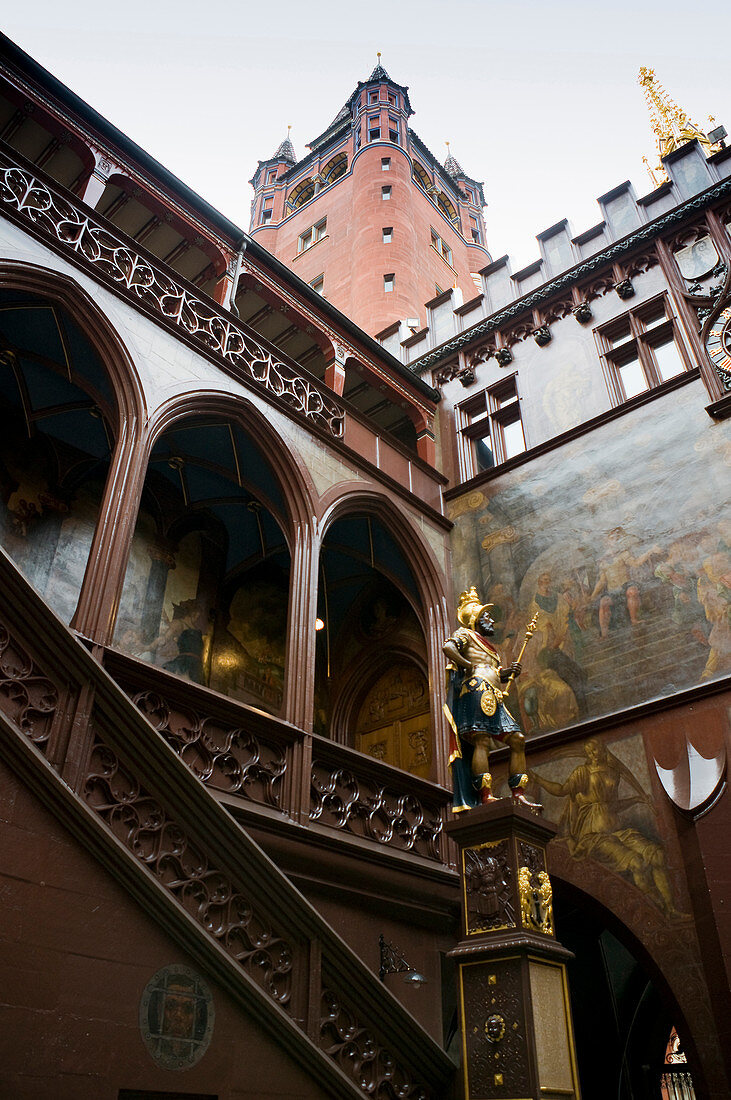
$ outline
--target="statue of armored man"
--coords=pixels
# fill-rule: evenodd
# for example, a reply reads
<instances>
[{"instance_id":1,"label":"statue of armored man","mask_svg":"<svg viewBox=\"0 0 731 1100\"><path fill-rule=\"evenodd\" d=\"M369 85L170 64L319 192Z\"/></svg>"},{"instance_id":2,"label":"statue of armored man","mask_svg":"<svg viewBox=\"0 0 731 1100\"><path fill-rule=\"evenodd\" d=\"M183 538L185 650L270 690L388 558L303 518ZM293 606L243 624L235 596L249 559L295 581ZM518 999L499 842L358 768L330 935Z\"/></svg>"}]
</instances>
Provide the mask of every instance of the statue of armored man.
<instances>
[{"instance_id":1,"label":"statue of armored man","mask_svg":"<svg viewBox=\"0 0 731 1100\"><path fill-rule=\"evenodd\" d=\"M448 689L444 711L450 727L450 748L449 761L453 783L453 812L458 813L496 800L492 792L492 779L489 769L489 753L492 740L510 747L510 772L508 782L514 800L532 809L541 808L526 798L525 791L528 781L525 753L525 737L506 705L507 691L502 690L522 671L519 661L503 668L498 652L489 639L493 636L495 624L489 613L494 604L483 604L473 585L468 591L462 592L457 610L460 625L444 644L443 651L447 657Z\"/></svg>"}]
</instances>

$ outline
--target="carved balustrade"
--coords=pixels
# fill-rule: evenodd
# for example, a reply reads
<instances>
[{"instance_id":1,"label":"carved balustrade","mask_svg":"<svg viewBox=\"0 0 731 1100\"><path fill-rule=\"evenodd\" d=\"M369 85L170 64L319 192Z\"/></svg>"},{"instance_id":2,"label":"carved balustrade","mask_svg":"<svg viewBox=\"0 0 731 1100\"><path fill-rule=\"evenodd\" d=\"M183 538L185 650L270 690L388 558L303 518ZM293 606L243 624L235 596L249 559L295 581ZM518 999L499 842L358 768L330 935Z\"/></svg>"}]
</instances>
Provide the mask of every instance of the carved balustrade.
<instances>
[{"instance_id":1,"label":"carved balustrade","mask_svg":"<svg viewBox=\"0 0 731 1100\"><path fill-rule=\"evenodd\" d=\"M112 675L150 723L205 785L244 802L271 808L286 814L291 810L288 781L291 771L292 745L302 737L301 731L232 700L228 700L144 663L108 650L105 663Z\"/></svg>"},{"instance_id":2,"label":"carved balustrade","mask_svg":"<svg viewBox=\"0 0 731 1100\"><path fill-rule=\"evenodd\" d=\"M305 825L359 838L386 850L406 852L432 861L445 862L443 819L452 795L443 788L321 737L306 738L301 730L236 701L222 697L136 659L108 650L104 656L107 669L156 730L205 785L228 796L226 802L252 811L264 806ZM310 802L300 814L295 793L302 789L301 767L309 771ZM313 758L310 766L307 753L294 753L294 747L311 741Z\"/></svg>"},{"instance_id":3,"label":"carved balustrade","mask_svg":"<svg viewBox=\"0 0 731 1100\"><path fill-rule=\"evenodd\" d=\"M442 788L367 757L360 753L322 738L313 738L311 781L310 819L312 823L342 833L347 833L389 848L409 852L438 862L444 859L443 819L446 808L451 803L451 793Z\"/></svg>"},{"instance_id":4,"label":"carved balustrade","mask_svg":"<svg viewBox=\"0 0 731 1100\"><path fill-rule=\"evenodd\" d=\"M182 763L189 736L212 776L227 775L226 768L217 772L203 723L175 719L176 705L143 691L147 714L135 707L103 667L56 617L0 549L0 754L22 767L40 798L45 791L50 809L73 823L73 832L158 919L165 912L168 932L177 936L185 950L205 959L208 970L248 1011L273 1012L290 1048L322 1081L325 1096L372 1096L378 1100L430 1100L448 1093L455 1066L252 840ZM247 764L231 765L243 789ZM222 743L230 755L235 739L228 730ZM315 1069L313 1045L323 1060ZM226 967L233 963L237 977L234 981ZM58 760L46 748L53 741ZM159 734L147 719L156 718Z\"/></svg>"},{"instance_id":5,"label":"carved balustrade","mask_svg":"<svg viewBox=\"0 0 731 1100\"><path fill-rule=\"evenodd\" d=\"M0 209L51 247L92 274L132 304L208 353L232 376L250 384L287 405L313 425L339 439L344 435L345 409L308 372L205 296L181 279L98 214L83 207L7 146L0 147Z\"/></svg>"}]
</instances>

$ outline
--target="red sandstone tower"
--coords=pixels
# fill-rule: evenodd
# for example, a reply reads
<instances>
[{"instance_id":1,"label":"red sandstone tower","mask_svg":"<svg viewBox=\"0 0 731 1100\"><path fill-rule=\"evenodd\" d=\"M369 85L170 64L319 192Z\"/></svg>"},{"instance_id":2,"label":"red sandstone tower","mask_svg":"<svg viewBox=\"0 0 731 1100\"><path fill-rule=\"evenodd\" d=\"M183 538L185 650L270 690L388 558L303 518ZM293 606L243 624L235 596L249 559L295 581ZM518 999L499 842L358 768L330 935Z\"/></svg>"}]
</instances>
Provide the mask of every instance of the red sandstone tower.
<instances>
[{"instance_id":1,"label":"red sandstone tower","mask_svg":"<svg viewBox=\"0 0 731 1100\"><path fill-rule=\"evenodd\" d=\"M309 143L307 156L298 161L288 135L271 158L260 162L251 182L255 190L250 231L269 250L372 335L401 320L416 329L425 323L425 303L456 286L467 300L475 295L473 275L491 261L485 243L483 184L468 177L451 153L442 165L407 124L412 112L407 88L396 84L381 65L380 60L368 79L358 85L326 131Z\"/></svg>"}]
</instances>

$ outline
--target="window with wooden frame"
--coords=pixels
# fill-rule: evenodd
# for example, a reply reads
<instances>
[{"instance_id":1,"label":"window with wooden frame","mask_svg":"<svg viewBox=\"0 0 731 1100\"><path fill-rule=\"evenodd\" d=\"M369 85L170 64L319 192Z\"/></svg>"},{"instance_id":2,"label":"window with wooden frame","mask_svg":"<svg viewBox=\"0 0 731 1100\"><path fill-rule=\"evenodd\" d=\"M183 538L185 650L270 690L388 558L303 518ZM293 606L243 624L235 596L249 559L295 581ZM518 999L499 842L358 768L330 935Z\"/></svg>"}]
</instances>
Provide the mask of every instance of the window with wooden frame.
<instances>
[{"instance_id":1,"label":"window with wooden frame","mask_svg":"<svg viewBox=\"0 0 731 1100\"><path fill-rule=\"evenodd\" d=\"M260 219L260 224L265 225L271 222L273 214L273 209L274 195L263 197Z\"/></svg>"},{"instance_id":2,"label":"window with wooden frame","mask_svg":"<svg viewBox=\"0 0 731 1100\"><path fill-rule=\"evenodd\" d=\"M448 245L432 227L431 232L431 245L445 261L451 266L452 264L452 250Z\"/></svg>"},{"instance_id":3,"label":"window with wooden frame","mask_svg":"<svg viewBox=\"0 0 731 1100\"><path fill-rule=\"evenodd\" d=\"M326 236L327 230L327 219L324 218L300 235L298 242L298 253L302 253L312 247Z\"/></svg>"},{"instance_id":4,"label":"window with wooden frame","mask_svg":"<svg viewBox=\"0 0 731 1100\"><path fill-rule=\"evenodd\" d=\"M618 405L683 373L692 368L687 352L679 335L676 321L666 297L663 293L594 331L604 366L607 383L613 404Z\"/></svg>"},{"instance_id":5,"label":"window with wooden frame","mask_svg":"<svg viewBox=\"0 0 731 1100\"><path fill-rule=\"evenodd\" d=\"M455 407L457 421L460 470L464 480L490 469L525 451L526 446L521 417L520 402L517 387L517 375L513 374Z\"/></svg>"},{"instance_id":6,"label":"window with wooden frame","mask_svg":"<svg viewBox=\"0 0 731 1100\"><path fill-rule=\"evenodd\" d=\"M380 115L377 115L368 117L368 142L379 141L381 136L380 119Z\"/></svg>"}]
</instances>

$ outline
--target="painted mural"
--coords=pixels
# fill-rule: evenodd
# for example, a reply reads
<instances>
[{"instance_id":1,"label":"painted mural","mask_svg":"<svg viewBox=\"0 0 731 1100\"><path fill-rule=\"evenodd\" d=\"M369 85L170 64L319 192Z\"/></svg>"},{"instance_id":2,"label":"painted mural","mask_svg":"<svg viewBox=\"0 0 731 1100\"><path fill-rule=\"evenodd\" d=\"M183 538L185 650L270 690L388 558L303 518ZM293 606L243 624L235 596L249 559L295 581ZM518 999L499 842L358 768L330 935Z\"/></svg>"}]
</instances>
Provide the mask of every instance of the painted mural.
<instances>
[{"instance_id":1,"label":"painted mural","mask_svg":"<svg viewBox=\"0 0 731 1100\"><path fill-rule=\"evenodd\" d=\"M0 543L21 569L30 582L64 621L69 623L76 608L95 528L104 480L93 476L73 489L59 485L61 473L80 469L88 457L76 450L37 432L31 439L17 423L3 417L0 424Z\"/></svg>"},{"instance_id":2,"label":"painted mural","mask_svg":"<svg viewBox=\"0 0 731 1100\"><path fill-rule=\"evenodd\" d=\"M523 726L528 734L558 729L586 718L615 711L731 672L731 438L728 422L711 423L693 385L627 415L451 502L456 591L476 583L484 599L495 603L496 636L505 664L517 654L528 619L538 614L538 629L524 656L518 696Z\"/></svg>"},{"instance_id":3,"label":"painted mural","mask_svg":"<svg viewBox=\"0 0 731 1100\"><path fill-rule=\"evenodd\" d=\"M595 737L553 751L550 760L529 770L529 776L549 819L558 823L557 842L566 846L569 855L576 861L593 860L606 870L629 881L669 918L677 917L678 909L665 851L656 820L642 737L637 736L610 742Z\"/></svg>"},{"instance_id":4,"label":"painted mural","mask_svg":"<svg viewBox=\"0 0 731 1100\"><path fill-rule=\"evenodd\" d=\"M187 679L276 714L281 708L283 699L288 593L288 575L277 566L264 564L248 571L227 597L216 569L216 552L202 532L192 531L171 548L161 548L153 517L141 511L134 536L115 633L115 642L123 651Z\"/></svg>"}]
</instances>

